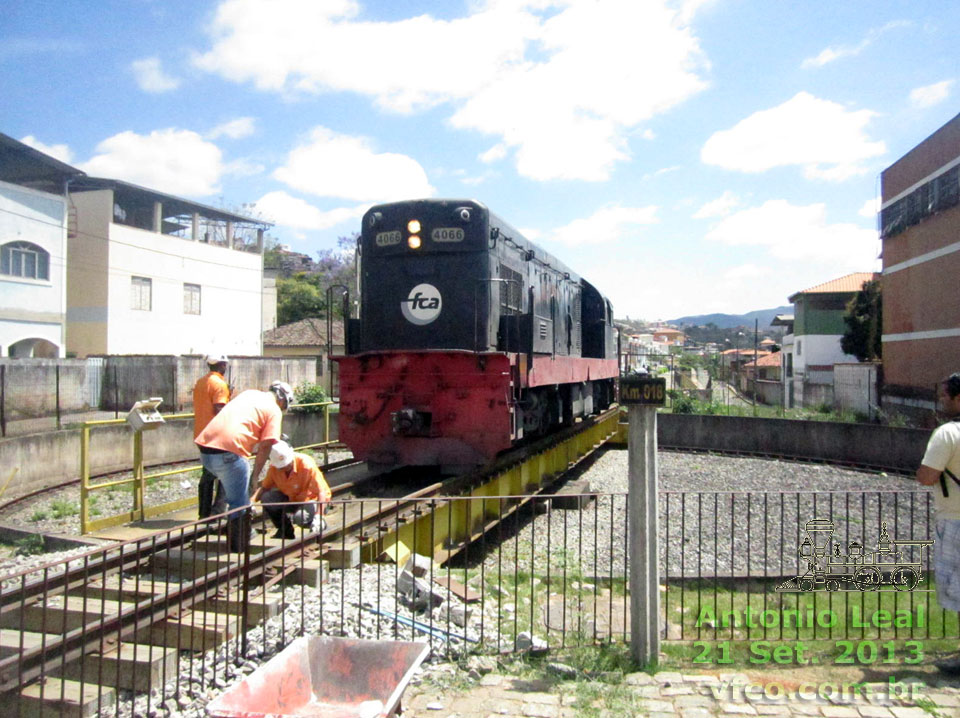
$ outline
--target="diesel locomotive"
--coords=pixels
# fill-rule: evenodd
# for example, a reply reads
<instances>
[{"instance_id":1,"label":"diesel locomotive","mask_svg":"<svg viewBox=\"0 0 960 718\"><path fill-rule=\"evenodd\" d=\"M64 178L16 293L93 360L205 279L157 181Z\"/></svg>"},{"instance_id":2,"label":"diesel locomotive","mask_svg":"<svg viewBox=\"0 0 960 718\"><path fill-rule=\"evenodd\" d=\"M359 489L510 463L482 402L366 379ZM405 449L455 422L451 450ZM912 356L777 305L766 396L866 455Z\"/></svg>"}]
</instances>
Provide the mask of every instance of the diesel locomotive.
<instances>
[{"instance_id":1,"label":"diesel locomotive","mask_svg":"<svg viewBox=\"0 0 960 718\"><path fill-rule=\"evenodd\" d=\"M347 320L346 353L339 357L340 405L339 435L358 459L379 465L438 466L450 472L485 463L524 438L536 437L603 409L615 400L618 342L611 304L597 289L479 203L471 200L431 199L376 205L364 214L359 242L359 317Z\"/></svg>"}]
</instances>

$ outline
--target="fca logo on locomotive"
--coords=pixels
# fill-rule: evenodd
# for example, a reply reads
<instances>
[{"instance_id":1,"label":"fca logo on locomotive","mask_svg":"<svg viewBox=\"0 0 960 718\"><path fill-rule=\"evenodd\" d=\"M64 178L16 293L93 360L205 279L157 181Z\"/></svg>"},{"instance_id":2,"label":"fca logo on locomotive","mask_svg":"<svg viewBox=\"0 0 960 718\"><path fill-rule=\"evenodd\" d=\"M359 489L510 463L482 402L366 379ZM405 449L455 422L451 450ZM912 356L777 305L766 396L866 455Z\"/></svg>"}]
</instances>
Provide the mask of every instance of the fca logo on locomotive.
<instances>
[{"instance_id":1,"label":"fca logo on locomotive","mask_svg":"<svg viewBox=\"0 0 960 718\"><path fill-rule=\"evenodd\" d=\"M422 326L433 322L440 314L442 307L442 298L438 288L425 282L414 287L410 292L407 299L401 301L401 310L405 318L411 323Z\"/></svg>"}]
</instances>

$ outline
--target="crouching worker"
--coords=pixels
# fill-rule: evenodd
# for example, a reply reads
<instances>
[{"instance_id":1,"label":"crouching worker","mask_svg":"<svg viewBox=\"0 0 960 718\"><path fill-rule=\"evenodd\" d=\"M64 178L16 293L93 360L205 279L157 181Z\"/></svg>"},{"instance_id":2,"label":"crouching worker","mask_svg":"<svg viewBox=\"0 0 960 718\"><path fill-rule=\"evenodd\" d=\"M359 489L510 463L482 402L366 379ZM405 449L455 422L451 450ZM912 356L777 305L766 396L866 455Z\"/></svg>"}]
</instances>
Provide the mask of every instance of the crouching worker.
<instances>
[{"instance_id":1,"label":"crouching worker","mask_svg":"<svg viewBox=\"0 0 960 718\"><path fill-rule=\"evenodd\" d=\"M277 530L272 538L295 538L294 525L307 529L311 528L318 511L321 515L331 498L331 493L321 471L314 460L304 453L294 452L288 443L280 441L273 445L270 454L270 467L264 479L253 497L253 501L264 504L263 508ZM321 520L321 531L326 524Z\"/></svg>"}]
</instances>

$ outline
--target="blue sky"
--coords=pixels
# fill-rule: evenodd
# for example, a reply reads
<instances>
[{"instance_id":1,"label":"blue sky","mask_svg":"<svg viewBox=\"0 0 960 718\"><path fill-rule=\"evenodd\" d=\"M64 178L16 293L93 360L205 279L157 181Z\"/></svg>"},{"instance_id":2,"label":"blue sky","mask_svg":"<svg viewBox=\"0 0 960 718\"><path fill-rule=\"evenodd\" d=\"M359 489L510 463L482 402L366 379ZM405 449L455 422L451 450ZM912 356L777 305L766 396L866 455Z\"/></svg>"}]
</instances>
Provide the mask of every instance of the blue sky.
<instances>
[{"instance_id":1,"label":"blue sky","mask_svg":"<svg viewBox=\"0 0 960 718\"><path fill-rule=\"evenodd\" d=\"M617 315L651 320L711 312L738 313L785 304L788 294L853 271L879 270L875 209L881 171L958 113L960 3L719 0L279 0L47 2L6 0L0 9L0 130L97 176L116 177L211 204L251 210L278 223L271 234L297 251L312 253L357 230L362 212L376 202L423 196L476 198L601 288L613 301Z\"/></svg>"}]
</instances>

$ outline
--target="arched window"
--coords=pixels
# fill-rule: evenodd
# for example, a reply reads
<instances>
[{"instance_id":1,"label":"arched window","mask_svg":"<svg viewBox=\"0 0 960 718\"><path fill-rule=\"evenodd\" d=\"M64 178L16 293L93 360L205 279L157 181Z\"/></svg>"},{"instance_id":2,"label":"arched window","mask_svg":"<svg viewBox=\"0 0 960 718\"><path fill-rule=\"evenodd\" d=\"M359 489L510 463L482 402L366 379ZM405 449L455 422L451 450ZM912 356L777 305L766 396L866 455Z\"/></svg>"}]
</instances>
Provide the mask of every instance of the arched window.
<instances>
[{"instance_id":1,"label":"arched window","mask_svg":"<svg viewBox=\"0 0 960 718\"><path fill-rule=\"evenodd\" d=\"M49 280L49 253L39 246L28 242L16 241L0 246L0 274L33 279Z\"/></svg>"}]
</instances>

